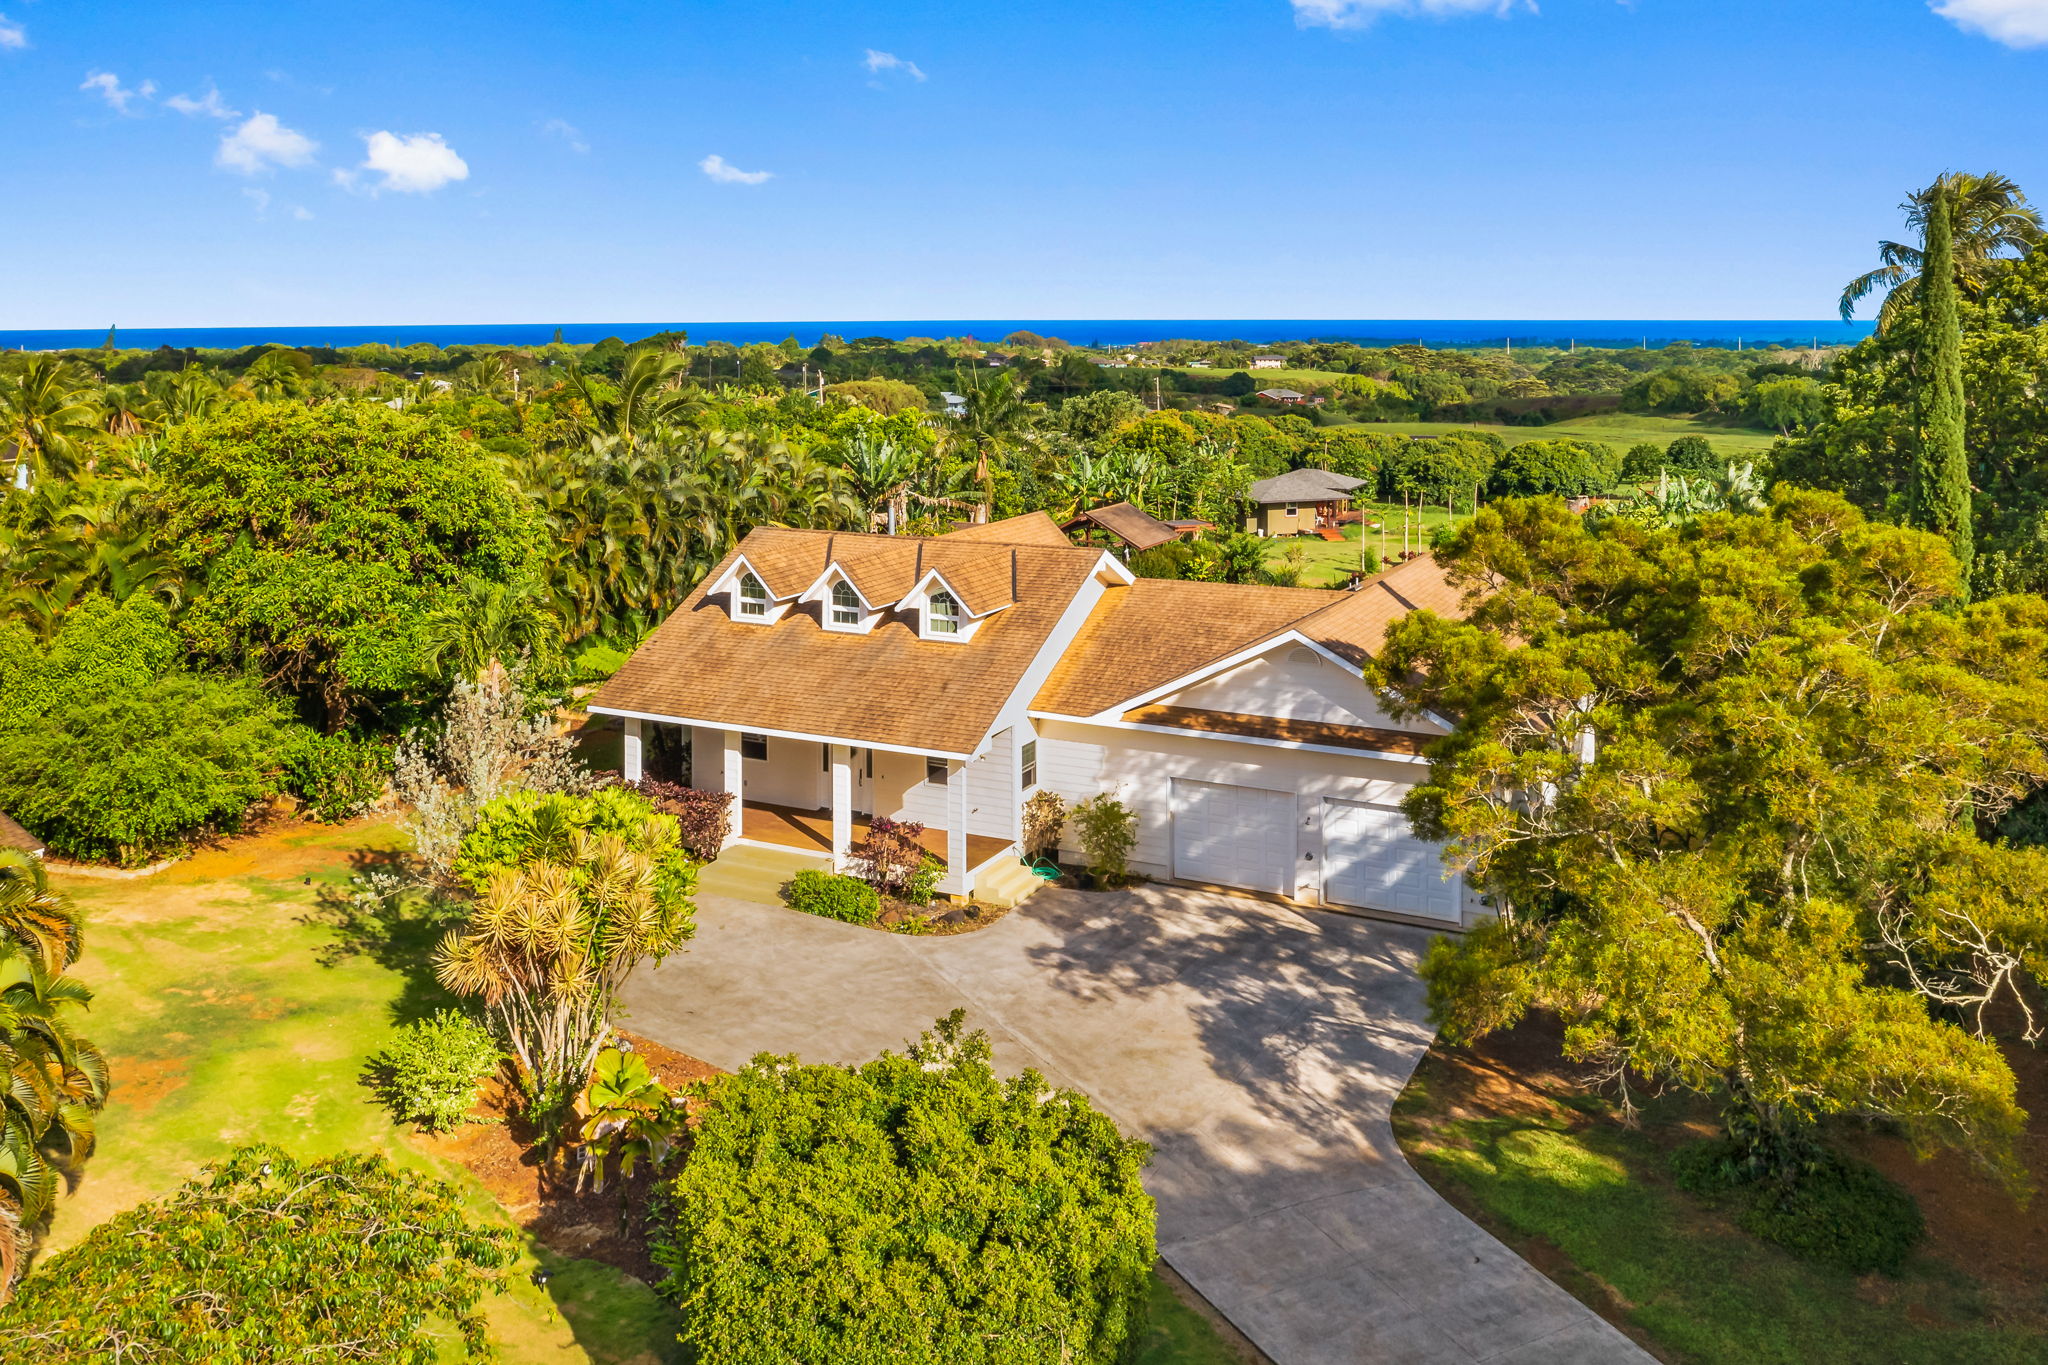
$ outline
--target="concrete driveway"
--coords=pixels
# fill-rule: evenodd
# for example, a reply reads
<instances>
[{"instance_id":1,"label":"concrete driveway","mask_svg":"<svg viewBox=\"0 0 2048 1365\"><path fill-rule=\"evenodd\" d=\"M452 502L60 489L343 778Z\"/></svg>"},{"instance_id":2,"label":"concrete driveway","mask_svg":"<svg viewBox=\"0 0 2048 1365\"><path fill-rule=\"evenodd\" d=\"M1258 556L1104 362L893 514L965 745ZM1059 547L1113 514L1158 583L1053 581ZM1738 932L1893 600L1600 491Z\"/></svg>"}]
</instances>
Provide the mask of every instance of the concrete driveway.
<instances>
[{"instance_id":1,"label":"concrete driveway","mask_svg":"<svg viewBox=\"0 0 2048 1365\"><path fill-rule=\"evenodd\" d=\"M1357 1365L1361 1362L1599 1365L1650 1360L1626 1338L1443 1201L1404 1162L1389 1128L1390 1107L1432 1038L1415 966L1431 936L1425 931L1175 888L1149 887L1110 895L1046 890L994 926L962 937L906 939L747 901L700 896L697 938L688 951L638 973L625 994L631 1028L727 1069L761 1052L794 1053L809 1061L856 1063L903 1042L958 1005L992 1038L999 1067L1035 1067L1055 1083L1077 1089L1157 1151L1145 1183L1158 1202L1160 1252L1173 1267L1279 1365Z\"/></svg>"}]
</instances>

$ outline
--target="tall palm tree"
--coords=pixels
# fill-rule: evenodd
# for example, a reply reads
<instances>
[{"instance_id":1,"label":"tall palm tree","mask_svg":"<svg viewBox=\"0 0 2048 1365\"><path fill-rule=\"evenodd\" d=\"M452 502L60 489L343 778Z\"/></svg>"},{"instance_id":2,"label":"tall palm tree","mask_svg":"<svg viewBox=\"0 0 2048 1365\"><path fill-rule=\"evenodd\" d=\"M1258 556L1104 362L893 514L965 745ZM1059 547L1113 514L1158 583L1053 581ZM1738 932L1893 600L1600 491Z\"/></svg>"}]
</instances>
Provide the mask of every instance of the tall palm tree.
<instances>
[{"instance_id":1,"label":"tall palm tree","mask_svg":"<svg viewBox=\"0 0 2048 1365\"><path fill-rule=\"evenodd\" d=\"M702 406L696 390L687 384L688 357L681 352L650 348L632 354L615 386L572 367L564 383L580 407L576 417L581 430L590 438L614 438L629 447L686 418Z\"/></svg>"},{"instance_id":2,"label":"tall palm tree","mask_svg":"<svg viewBox=\"0 0 2048 1365\"><path fill-rule=\"evenodd\" d=\"M1840 309L1843 321L1849 321L1862 299L1881 290L1888 291L1876 319L1879 332L1889 331L1918 293L1930 206L1944 194L1951 210L1955 285L1965 299L1979 297L1999 274L2043 239L2043 217L2011 179L1994 171L1986 174L1946 173L1929 186L1910 195L1901 207L1920 245L1885 240L1879 243L1880 266L1850 281L1841 294Z\"/></svg>"},{"instance_id":3,"label":"tall palm tree","mask_svg":"<svg viewBox=\"0 0 2048 1365\"><path fill-rule=\"evenodd\" d=\"M975 483L983 495L982 518L993 501L992 456L1000 449L1014 445L1036 450L1033 407L1024 400L1019 380L1008 369L992 370L978 368L957 370L961 393L965 400L963 413L954 420L957 436L975 451Z\"/></svg>"},{"instance_id":4,"label":"tall palm tree","mask_svg":"<svg viewBox=\"0 0 2048 1365\"><path fill-rule=\"evenodd\" d=\"M76 468L102 426L93 378L77 365L53 355L31 355L17 375L0 379L0 455L9 458L7 481L12 486L19 466L26 463L38 478L61 477Z\"/></svg>"},{"instance_id":5,"label":"tall palm tree","mask_svg":"<svg viewBox=\"0 0 2048 1365\"><path fill-rule=\"evenodd\" d=\"M91 992L64 973L82 951L77 914L64 898L50 890L39 863L23 854L0 854L0 1080L0 1258L0 1303L4 1303L45 1229L62 1181L77 1172L93 1150L97 1116L110 1090L104 1055L70 1029L70 1016L89 1005Z\"/></svg>"}]
</instances>

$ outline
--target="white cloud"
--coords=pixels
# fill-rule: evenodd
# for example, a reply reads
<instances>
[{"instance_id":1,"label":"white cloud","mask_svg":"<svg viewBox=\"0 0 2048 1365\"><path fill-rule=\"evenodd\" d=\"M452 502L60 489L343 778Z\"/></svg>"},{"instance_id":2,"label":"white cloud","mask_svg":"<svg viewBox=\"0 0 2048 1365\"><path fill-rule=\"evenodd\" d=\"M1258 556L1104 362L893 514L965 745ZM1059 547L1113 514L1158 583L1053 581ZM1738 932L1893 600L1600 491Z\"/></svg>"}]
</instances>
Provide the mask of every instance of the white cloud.
<instances>
[{"instance_id":1,"label":"white cloud","mask_svg":"<svg viewBox=\"0 0 2048 1365\"><path fill-rule=\"evenodd\" d=\"M240 117L240 111L226 107L217 88L209 86L204 95L197 100L181 93L166 98L164 102L167 107L186 115L201 115L221 119Z\"/></svg>"},{"instance_id":2,"label":"white cloud","mask_svg":"<svg viewBox=\"0 0 2048 1365\"><path fill-rule=\"evenodd\" d=\"M871 73L898 71L918 82L924 82L927 78L925 73L913 62L900 58L894 54L866 48L863 65Z\"/></svg>"},{"instance_id":3,"label":"white cloud","mask_svg":"<svg viewBox=\"0 0 2048 1365\"><path fill-rule=\"evenodd\" d=\"M1304 27L1363 28L1384 16L1445 18L1473 14L1491 13L1504 17L1518 9L1537 10L1536 0L1291 0L1297 24Z\"/></svg>"},{"instance_id":4,"label":"white cloud","mask_svg":"<svg viewBox=\"0 0 2048 1365\"><path fill-rule=\"evenodd\" d=\"M2010 47L2023 48L2048 45L2048 0L1930 0L1930 8L1967 31L1979 33Z\"/></svg>"},{"instance_id":5,"label":"white cloud","mask_svg":"<svg viewBox=\"0 0 2048 1365\"><path fill-rule=\"evenodd\" d=\"M0 14L0 50L19 50L28 47L28 42L24 26L16 21L9 20L4 14Z\"/></svg>"},{"instance_id":6,"label":"white cloud","mask_svg":"<svg viewBox=\"0 0 2048 1365\"><path fill-rule=\"evenodd\" d=\"M92 71L78 89L98 92L115 111L123 115L130 114L130 103L137 100L146 101L152 98L157 87L153 81L144 80L136 88L124 88L115 73Z\"/></svg>"},{"instance_id":7,"label":"white cloud","mask_svg":"<svg viewBox=\"0 0 2048 1365\"><path fill-rule=\"evenodd\" d=\"M558 118L551 118L540 124L542 135L561 139L577 154L587 153L590 149L580 130L565 120Z\"/></svg>"},{"instance_id":8,"label":"white cloud","mask_svg":"<svg viewBox=\"0 0 2048 1365\"><path fill-rule=\"evenodd\" d=\"M294 219L300 221L312 221L315 216L310 210L303 206L294 206L291 213Z\"/></svg>"},{"instance_id":9,"label":"white cloud","mask_svg":"<svg viewBox=\"0 0 2048 1365\"><path fill-rule=\"evenodd\" d=\"M241 193L254 204L259 217L263 216L267 211L272 197L267 191L256 188L244 188Z\"/></svg>"},{"instance_id":10,"label":"white cloud","mask_svg":"<svg viewBox=\"0 0 2048 1365\"><path fill-rule=\"evenodd\" d=\"M275 116L258 111L239 126L223 134L216 156L216 165L245 174L254 174L278 167L302 167L311 163L318 144L296 131L282 125Z\"/></svg>"},{"instance_id":11,"label":"white cloud","mask_svg":"<svg viewBox=\"0 0 2048 1365\"><path fill-rule=\"evenodd\" d=\"M727 163L721 155L715 153L706 156L698 164L703 173L716 183L759 185L771 178L773 173L768 171L743 171Z\"/></svg>"},{"instance_id":12,"label":"white cloud","mask_svg":"<svg viewBox=\"0 0 2048 1365\"><path fill-rule=\"evenodd\" d=\"M336 170L335 183L353 189L359 172L370 172L382 177L371 188L371 192L427 193L469 177L469 165L436 133L401 135L382 130L365 136L366 158L356 172Z\"/></svg>"}]
</instances>

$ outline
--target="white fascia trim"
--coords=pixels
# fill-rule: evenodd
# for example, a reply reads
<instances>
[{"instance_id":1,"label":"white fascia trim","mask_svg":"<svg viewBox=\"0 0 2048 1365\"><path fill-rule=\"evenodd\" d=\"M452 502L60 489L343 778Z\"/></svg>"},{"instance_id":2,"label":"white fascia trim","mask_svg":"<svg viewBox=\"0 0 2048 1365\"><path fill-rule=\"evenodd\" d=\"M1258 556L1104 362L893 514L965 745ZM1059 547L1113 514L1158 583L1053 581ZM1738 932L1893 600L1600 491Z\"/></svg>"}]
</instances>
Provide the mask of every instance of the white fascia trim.
<instances>
[{"instance_id":1,"label":"white fascia trim","mask_svg":"<svg viewBox=\"0 0 2048 1365\"><path fill-rule=\"evenodd\" d=\"M879 609L875 604L870 602L849 575L835 559L813 584L797 597L798 602L827 602L835 575L853 589L862 606L864 613L871 613Z\"/></svg>"},{"instance_id":2,"label":"white fascia trim","mask_svg":"<svg viewBox=\"0 0 2048 1365\"><path fill-rule=\"evenodd\" d=\"M765 577L741 554L728 569L704 591L706 596L715 595L723 591L736 591L741 571L748 573L760 581L771 602L786 602L796 598L797 594L776 595L768 585Z\"/></svg>"},{"instance_id":3,"label":"white fascia trim","mask_svg":"<svg viewBox=\"0 0 2048 1365\"><path fill-rule=\"evenodd\" d=\"M1099 577L1105 573L1123 586L1132 586L1137 579L1135 573L1108 551L1103 551L1093 572Z\"/></svg>"},{"instance_id":4,"label":"white fascia trim","mask_svg":"<svg viewBox=\"0 0 2048 1365\"><path fill-rule=\"evenodd\" d=\"M1281 740L1110 719L1061 715L1057 713L1034 711L1028 714L1035 720L1048 720L1095 727L1269 747L1294 751L1426 766L1430 760L1421 756Z\"/></svg>"},{"instance_id":5,"label":"white fascia trim","mask_svg":"<svg viewBox=\"0 0 2048 1365\"><path fill-rule=\"evenodd\" d=\"M764 735L769 737L815 742L880 751L971 761L975 754L887 744L838 736L791 731L593 705L586 708L590 713L665 723Z\"/></svg>"},{"instance_id":6,"label":"white fascia trim","mask_svg":"<svg viewBox=\"0 0 2048 1365\"><path fill-rule=\"evenodd\" d=\"M1113 721L1122 711L1143 706L1224 672L1290 643L1308 647L1326 660L1342 668L1355 668L1354 664L1296 630L1291 629L1279 635L1266 639L1158 687L1098 712L1094 718Z\"/></svg>"},{"instance_id":7,"label":"white fascia trim","mask_svg":"<svg viewBox=\"0 0 2048 1365\"><path fill-rule=\"evenodd\" d=\"M1011 606L1015 602L1004 602L986 611L977 613L970 608L961 592L948 582L937 569L933 568L926 571L903 600L894 604L894 609L903 611L916 610L922 612L924 600L931 594L926 586L936 580L958 603L963 614L970 620L979 621Z\"/></svg>"}]
</instances>

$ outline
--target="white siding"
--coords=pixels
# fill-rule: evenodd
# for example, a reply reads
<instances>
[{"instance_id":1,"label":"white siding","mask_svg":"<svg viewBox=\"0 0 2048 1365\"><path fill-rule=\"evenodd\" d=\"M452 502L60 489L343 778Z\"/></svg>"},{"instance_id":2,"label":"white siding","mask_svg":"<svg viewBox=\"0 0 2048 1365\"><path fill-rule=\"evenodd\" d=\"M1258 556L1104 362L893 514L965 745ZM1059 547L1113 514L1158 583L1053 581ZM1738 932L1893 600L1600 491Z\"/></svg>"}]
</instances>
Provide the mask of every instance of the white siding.
<instances>
[{"instance_id":1,"label":"white siding","mask_svg":"<svg viewBox=\"0 0 2048 1365\"><path fill-rule=\"evenodd\" d=\"M744 759L743 764L743 798L749 803L782 805L807 810L821 809L829 804L823 757L825 746L813 741L768 737L766 759Z\"/></svg>"},{"instance_id":2,"label":"white siding","mask_svg":"<svg viewBox=\"0 0 2048 1365\"><path fill-rule=\"evenodd\" d=\"M876 753L878 804L891 819L914 821L934 829L951 828L947 787L925 781L925 758L915 755ZM987 754L964 767L970 808L968 833L1012 839L1013 809L1004 800L1010 789L1012 766L1010 731L998 735Z\"/></svg>"},{"instance_id":3,"label":"white siding","mask_svg":"<svg viewBox=\"0 0 2048 1365\"><path fill-rule=\"evenodd\" d=\"M1309 721L1440 734L1443 728L1423 717L1399 723L1386 715L1356 669L1336 665L1305 646L1285 645L1163 699L1158 704Z\"/></svg>"},{"instance_id":4,"label":"white siding","mask_svg":"<svg viewBox=\"0 0 2048 1365\"><path fill-rule=\"evenodd\" d=\"M1426 770L1419 765L1208 738L1123 730L1040 718L1040 783L1073 803L1109 790L1139 814L1138 841L1131 858L1134 870L1155 878L1173 878L1172 779L1241 785L1294 793L1293 899L1320 904L1323 798L1396 806ZM1464 920L1469 923L1481 910L1470 891L1464 893ZM1071 827L1063 839L1063 854L1075 858L1080 852Z\"/></svg>"}]
</instances>

